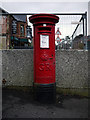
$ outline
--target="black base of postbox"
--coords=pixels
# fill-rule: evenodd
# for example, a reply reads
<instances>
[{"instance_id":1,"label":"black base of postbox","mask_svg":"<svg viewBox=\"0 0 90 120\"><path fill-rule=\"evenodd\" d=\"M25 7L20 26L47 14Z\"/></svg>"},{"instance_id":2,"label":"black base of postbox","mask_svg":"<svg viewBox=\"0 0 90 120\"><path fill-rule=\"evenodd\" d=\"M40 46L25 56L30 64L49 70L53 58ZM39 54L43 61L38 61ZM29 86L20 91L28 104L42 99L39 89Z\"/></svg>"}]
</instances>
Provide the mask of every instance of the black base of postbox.
<instances>
[{"instance_id":1,"label":"black base of postbox","mask_svg":"<svg viewBox=\"0 0 90 120\"><path fill-rule=\"evenodd\" d=\"M33 87L34 95L34 99L40 102L45 103L55 103L56 99L56 83L52 84L35 84L34 82Z\"/></svg>"}]
</instances>

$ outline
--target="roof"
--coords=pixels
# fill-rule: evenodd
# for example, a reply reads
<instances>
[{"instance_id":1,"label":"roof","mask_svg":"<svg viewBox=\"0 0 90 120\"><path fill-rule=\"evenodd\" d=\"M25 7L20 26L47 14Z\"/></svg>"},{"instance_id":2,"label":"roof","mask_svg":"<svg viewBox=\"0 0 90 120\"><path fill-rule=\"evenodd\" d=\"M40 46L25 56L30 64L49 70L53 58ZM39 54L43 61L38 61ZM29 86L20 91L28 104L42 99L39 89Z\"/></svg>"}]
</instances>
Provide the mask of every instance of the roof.
<instances>
[{"instance_id":1,"label":"roof","mask_svg":"<svg viewBox=\"0 0 90 120\"><path fill-rule=\"evenodd\" d=\"M8 13L9 15L9 13L0 7L0 13Z\"/></svg>"},{"instance_id":2,"label":"roof","mask_svg":"<svg viewBox=\"0 0 90 120\"><path fill-rule=\"evenodd\" d=\"M26 22L26 15L11 15L18 21Z\"/></svg>"},{"instance_id":3,"label":"roof","mask_svg":"<svg viewBox=\"0 0 90 120\"><path fill-rule=\"evenodd\" d=\"M14 18L15 19L18 21L26 22L26 15L12 15ZM0 13L3 14L9 14L9 13L0 7Z\"/></svg>"}]
</instances>

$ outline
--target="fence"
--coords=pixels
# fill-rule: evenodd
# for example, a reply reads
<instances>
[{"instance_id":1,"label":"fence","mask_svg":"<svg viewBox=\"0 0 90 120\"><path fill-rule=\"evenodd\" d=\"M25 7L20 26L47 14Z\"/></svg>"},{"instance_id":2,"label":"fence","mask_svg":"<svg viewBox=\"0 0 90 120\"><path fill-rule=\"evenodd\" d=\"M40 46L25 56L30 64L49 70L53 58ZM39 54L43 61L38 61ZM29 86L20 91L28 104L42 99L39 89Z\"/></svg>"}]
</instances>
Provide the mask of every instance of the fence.
<instances>
[{"instance_id":1,"label":"fence","mask_svg":"<svg viewBox=\"0 0 90 120\"><path fill-rule=\"evenodd\" d=\"M55 15L59 16L60 20L59 19L59 23L56 24L55 31L55 33L58 27L61 33L60 37L60 41L59 42L55 41L57 47L58 44L59 47L57 48L64 49L72 49L70 48L77 49L87 49L87 12L85 13L56 13ZM7 31L6 33L6 48L8 48L8 45L9 43L9 48L19 48L20 45L22 50L23 49L26 48L27 45L27 48L33 47L33 44L30 43L33 43L32 32L32 24L30 24L29 20L28 22L28 17L33 14L28 13L22 14L10 14L6 12L7 13L2 13L2 16L5 15L3 16L7 15L8 21L7 26L11 25L11 27L10 28L8 27L9 34ZM21 34L19 33L22 32L19 27L20 25L18 26L18 19L15 18L19 18L19 23L21 18L22 19L21 22L25 21L23 22L29 26L24 27L25 31L26 31L28 32L23 32L26 34L22 37L24 37L24 39L22 38L14 37L16 33L17 34ZM15 23L14 27L12 27L13 20L12 21L12 22L8 19L14 19ZM16 32L15 33L15 34L12 34L12 31ZM27 20L26 21L24 19L26 16ZM14 29L10 29L13 28L15 28L15 31ZM18 27L15 27L15 25L17 26ZM76 39L79 38L78 40ZM31 25L31 29L30 27ZM7 44L7 40L8 42ZM16 24L17 23L17 25ZM32 41L31 40L32 39Z\"/></svg>"}]
</instances>

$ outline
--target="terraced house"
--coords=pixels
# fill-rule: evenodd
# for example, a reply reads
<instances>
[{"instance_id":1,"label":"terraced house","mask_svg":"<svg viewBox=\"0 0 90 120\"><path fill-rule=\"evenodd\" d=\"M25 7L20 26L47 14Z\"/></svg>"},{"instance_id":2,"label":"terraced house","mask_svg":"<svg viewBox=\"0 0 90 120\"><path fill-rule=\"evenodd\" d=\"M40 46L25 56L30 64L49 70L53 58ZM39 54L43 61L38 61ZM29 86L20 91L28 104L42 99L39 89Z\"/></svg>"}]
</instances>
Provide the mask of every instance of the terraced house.
<instances>
[{"instance_id":1,"label":"terraced house","mask_svg":"<svg viewBox=\"0 0 90 120\"><path fill-rule=\"evenodd\" d=\"M9 16L8 12L7 12L4 10L0 8L0 49L8 49L9 47L10 42L9 44L10 40L10 30L9 32L10 28L9 21Z\"/></svg>"},{"instance_id":2,"label":"terraced house","mask_svg":"<svg viewBox=\"0 0 90 120\"><path fill-rule=\"evenodd\" d=\"M1 12L0 19L0 49L10 49L15 48L13 49L20 48L29 48L30 46L30 45L32 38L32 30L30 26L28 26L27 21L27 16L25 15L12 15L7 12L1 8L0 9L0 14Z\"/></svg>"}]
</instances>

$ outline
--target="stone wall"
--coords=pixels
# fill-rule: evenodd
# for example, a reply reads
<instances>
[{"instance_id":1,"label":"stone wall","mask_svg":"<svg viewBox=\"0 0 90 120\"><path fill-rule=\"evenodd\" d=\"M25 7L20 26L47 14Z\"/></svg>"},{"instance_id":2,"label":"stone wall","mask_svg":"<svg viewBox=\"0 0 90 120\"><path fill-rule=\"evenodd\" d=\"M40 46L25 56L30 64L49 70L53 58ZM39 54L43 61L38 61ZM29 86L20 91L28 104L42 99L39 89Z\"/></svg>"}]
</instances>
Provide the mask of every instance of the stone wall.
<instances>
[{"instance_id":1,"label":"stone wall","mask_svg":"<svg viewBox=\"0 0 90 120\"><path fill-rule=\"evenodd\" d=\"M58 87L65 88L87 88L88 86L88 51L68 50L70 51L62 50L64 51L58 50L56 52L56 84ZM33 50L27 49L29 50L24 50L25 49L21 50L2 50L2 78L6 81L5 85L8 86L32 86L33 82Z\"/></svg>"},{"instance_id":2,"label":"stone wall","mask_svg":"<svg viewBox=\"0 0 90 120\"><path fill-rule=\"evenodd\" d=\"M2 51L0 51L0 119L2 119Z\"/></svg>"},{"instance_id":3,"label":"stone wall","mask_svg":"<svg viewBox=\"0 0 90 120\"><path fill-rule=\"evenodd\" d=\"M2 51L0 50L0 88L2 87ZM1 89L0 90L1 90Z\"/></svg>"},{"instance_id":4,"label":"stone wall","mask_svg":"<svg viewBox=\"0 0 90 120\"><path fill-rule=\"evenodd\" d=\"M88 35L90 35L90 0L88 3Z\"/></svg>"},{"instance_id":5,"label":"stone wall","mask_svg":"<svg viewBox=\"0 0 90 120\"><path fill-rule=\"evenodd\" d=\"M67 51L63 50L65 51L57 51L56 54L56 76L57 86L64 88L87 88L88 86L88 52L86 51L81 51L75 50L71 51Z\"/></svg>"},{"instance_id":6,"label":"stone wall","mask_svg":"<svg viewBox=\"0 0 90 120\"><path fill-rule=\"evenodd\" d=\"M20 49L22 50L18 49L20 50L3 50L2 53L2 64L3 64L2 68L3 74L2 73L2 78L6 80L6 85L12 86L10 85L17 86L32 86L33 76L33 50L26 50L22 49L24 50Z\"/></svg>"}]
</instances>

